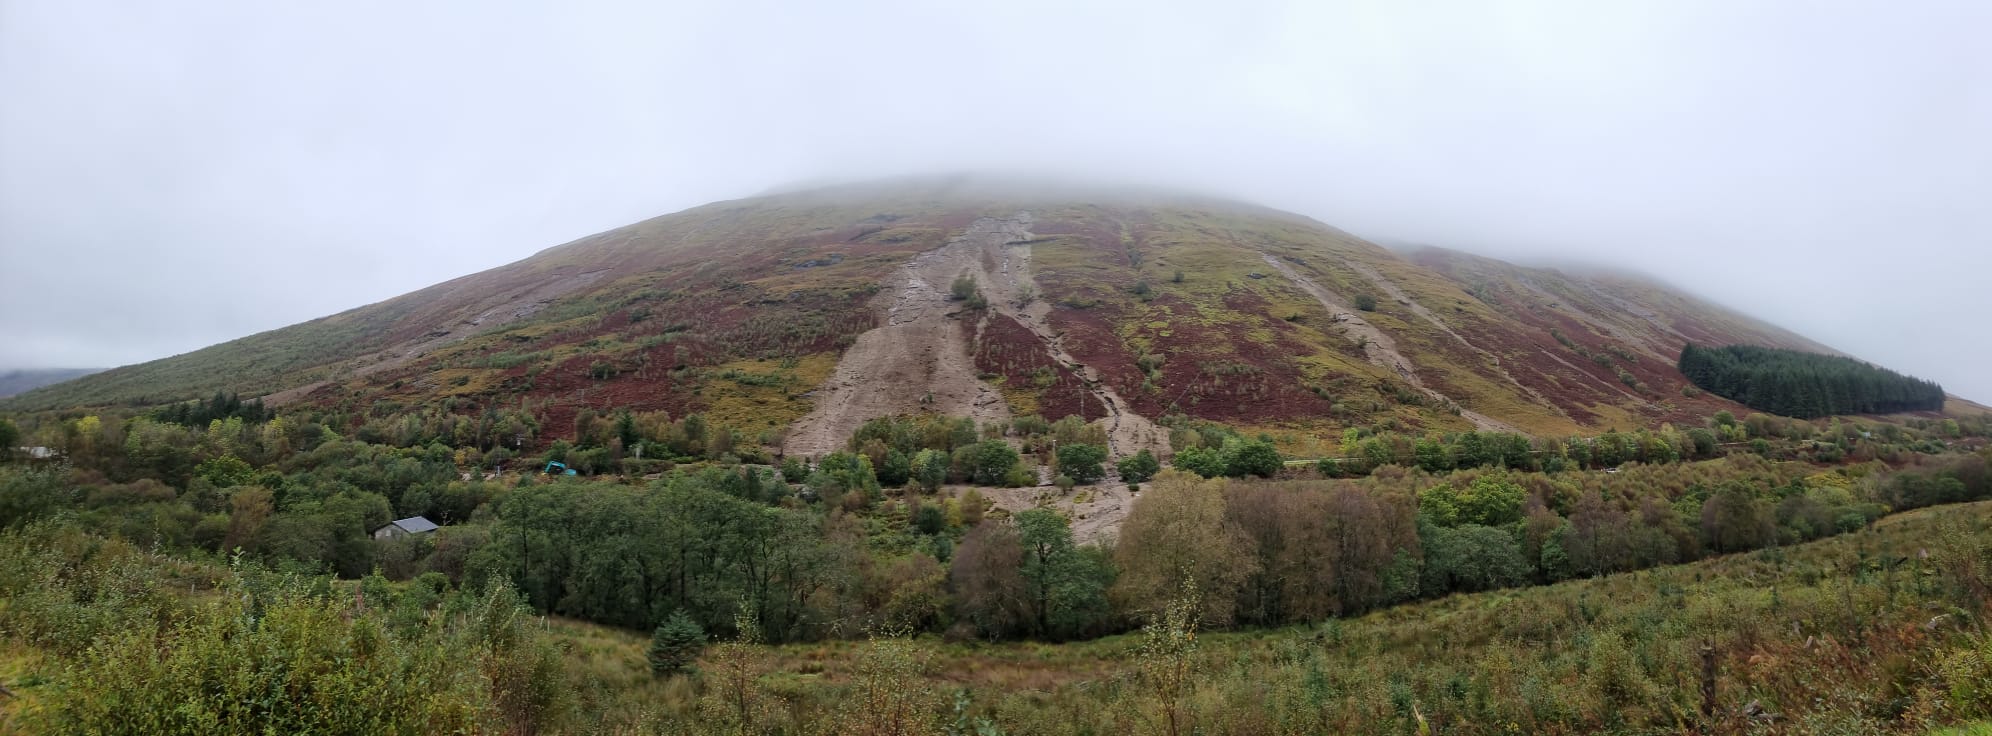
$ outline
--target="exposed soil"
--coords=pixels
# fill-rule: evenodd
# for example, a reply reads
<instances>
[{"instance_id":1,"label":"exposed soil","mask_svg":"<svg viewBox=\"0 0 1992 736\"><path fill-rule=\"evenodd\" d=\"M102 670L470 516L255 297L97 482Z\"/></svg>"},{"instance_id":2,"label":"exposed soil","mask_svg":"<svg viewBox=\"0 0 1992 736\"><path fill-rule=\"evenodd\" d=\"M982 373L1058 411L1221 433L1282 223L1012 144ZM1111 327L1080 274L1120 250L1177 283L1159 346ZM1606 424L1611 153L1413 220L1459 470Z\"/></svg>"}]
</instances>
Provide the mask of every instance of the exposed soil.
<instances>
[{"instance_id":1,"label":"exposed soil","mask_svg":"<svg viewBox=\"0 0 1992 736\"><path fill-rule=\"evenodd\" d=\"M1262 258L1329 310L1335 322L1343 327L1345 334L1362 345L1367 361L1393 371L1411 386L1444 404L1460 405L1426 384L1417 374L1415 365L1397 349L1394 339L1362 318L1347 302L1291 267L1288 263L1270 254L1262 254ZM1516 427L1463 407L1460 414L1480 429L1517 432Z\"/></svg>"},{"instance_id":2,"label":"exposed soil","mask_svg":"<svg viewBox=\"0 0 1992 736\"><path fill-rule=\"evenodd\" d=\"M1113 543L1130 512L1135 497L1126 484L1115 481L1104 481L1096 485L1078 487L1068 493L1050 485L1018 488L974 488L997 508L1013 513L1043 506L1057 509L1070 519L1075 543ZM962 487L954 490L957 496L968 487Z\"/></svg>"},{"instance_id":3,"label":"exposed soil","mask_svg":"<svg viewBox=\"0 0 1992 736\"><path fill-rule=\"evenodd\" d=\"M1036 336L1048 356L1078 377L1087 390L1105 407L1110 457L1119 458L1147 449L1160 457L1169 451L1168 432L1147 418L1135 413L1127 401L1102 380L1098 371L1075 358L1065 347L1061 337L1050 325L1051 304L1037 296L1043 294L1031 276L1031 250L1029 245L1014 245L1030 238L1027 232L1024 237L991 246L987 262L995 264L995 269L976 275L993 310L1011 317ZM1021 213L1027 224L1029 214Z\"/></svg>"},{"instance_id":4,"label":"exposed soil","mask_svg":"<svg viewBox=\"0 0 1992 736\"><path fill-rule=\"evenodd\" d=\"M922 412L971 417L979 424L1007 423L1011 412L999 391L978 378L970 352L969 328L961 318L970 315L963 304L951 300L950 287L957 275L981 273L983 251L1030 239L1028 212L1009 218L979 218L940 248L919 254L893 274L886 289L873 302L883 313L883 325L861 334L843 354L832 377L818 390L815 409L792 426L782 448L784 454L817 457L841 449L858 426L871 418Z\"/></svg>"},{"instance_id":5,"label":"exposed soil","mask_svg":"<svg viewBox=\"0 0 1992 736\"><path fill-rule=\"evenodd\" d=\"M1049 323L1051 305L1042 300L1030 273L1031 213L1020 212L1006 217L980 217L941 247L918 255L898 271L875 303L884 313L883 325L858 337L818 395L815 409L792 427L782 451L788 455L818 456L839 449L860 423L874 417L925 411L970 416L980 423L1005 422L1010 418L1007 404L994 387L978 378L970 337L985 334L1018 343L1015 327L1022 327L1055 366L1059 384L1075 379L1104 412L1110 456L1117 459L1147 449L1160 455L1168 451L1167 431L1140 415L1091 368L1070 355ZM950 299L953 280L965 275L974 279L989 307L979 314ZM1080 413L1090 417L1092 406L1081 405ZM980 317L972 327L963 320Z\"/></svg>"}]
</instances>

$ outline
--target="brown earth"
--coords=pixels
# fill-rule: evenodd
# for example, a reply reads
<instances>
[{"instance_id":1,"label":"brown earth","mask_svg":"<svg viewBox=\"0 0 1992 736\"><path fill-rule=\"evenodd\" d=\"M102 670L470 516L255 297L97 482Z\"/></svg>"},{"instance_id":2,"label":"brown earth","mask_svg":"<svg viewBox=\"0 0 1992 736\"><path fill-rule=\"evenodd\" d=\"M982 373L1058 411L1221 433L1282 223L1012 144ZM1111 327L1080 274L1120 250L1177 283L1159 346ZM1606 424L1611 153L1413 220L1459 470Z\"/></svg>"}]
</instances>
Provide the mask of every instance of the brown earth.
<instances>
[{"instance_id":1,"label":"brown earth","mask_svg":"<svg viewBox=\"0 0 1992 736\"><path fill-rule=\"evenodd\" d=\"M1092 486L1080 486L1069 492L1063 492L1054 485L1014 488L973 488L998 508L1011 513L1043 507L1056 509L1070 520L1075 542L1079 544L1097 543L1110 544L1117 539L1119 529L1130 513L1136 494L1130 491L1126 484L1115 481L1105 481ZM958 496L969 487L963 486L949 491Z\"/></svg>"},{"instance_id":2,"label":"brown earth","mask_svg":"<svg viewBox=\"0 0 1992 736\"><path fill-rule=\"evenodd\" d=\"M816 408L792 426L782 446L783 454L818 457L843 448L854 431L867 419L924 412L973 417L979 425L1008 423L1010 412L1000 392L978 377L969 349L969 333L962 317L970 314L962 303L951 300L950 286L957 276L981 272L982 251L1029 239L1029 214L1022 213L1012 218L980 218L940 248L916 256L892 276L873 304L883 313L881 326L860 335L842 357L830 380L817 391Z\"/></svg>"},{"instance_id":3,"label":"brown earth","mask_svg":"<svg viewBox=\"0 0 1992 736\"><path fill-rule=\"evenodd\" d=\"M992 308L1016 320L1038 338L1047 354L1059 364L1076 375L1105 408L1110 458L1134 455L1144 448L1160 457L1169 451L1167 431L1134 411L1126 400L1103 380L1095 367L1081 362L1065 348L1062 337L1050 325L1051 306L1046 300L1034 297L1041 292L1031 275L1031 252L1028 246L1003 248L996 272L986 274Z\"/></svg>"}]
</instances>

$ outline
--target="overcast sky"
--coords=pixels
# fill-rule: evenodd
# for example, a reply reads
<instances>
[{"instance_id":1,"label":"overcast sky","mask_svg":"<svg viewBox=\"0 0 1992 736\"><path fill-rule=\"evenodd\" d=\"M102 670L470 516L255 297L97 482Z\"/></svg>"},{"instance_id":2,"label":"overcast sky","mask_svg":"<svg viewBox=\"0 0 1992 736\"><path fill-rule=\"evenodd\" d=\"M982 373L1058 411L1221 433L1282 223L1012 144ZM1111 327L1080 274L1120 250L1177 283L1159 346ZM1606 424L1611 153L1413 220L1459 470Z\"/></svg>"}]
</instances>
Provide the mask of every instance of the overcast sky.
<instances>
[{"instance_id":1,"label":"overcast sky","mask_svg":"<svg viewBox=\"0 0 1992 736\"><path fill-rule=\"evenodd\" d=\"M157 358L394 296L634 220L800 181L978 169L1040 170L1191 187L1294 210L1372 238L1434 243L1521 260L1579 260L1643 271L1868 359L1942 382L1956 394L1992 402L1992 26L1992 2L1291 2L740 2L598 4L473 2L123 2L0 0L0 367L115 365Z\"/></svg>"}]
</instances>

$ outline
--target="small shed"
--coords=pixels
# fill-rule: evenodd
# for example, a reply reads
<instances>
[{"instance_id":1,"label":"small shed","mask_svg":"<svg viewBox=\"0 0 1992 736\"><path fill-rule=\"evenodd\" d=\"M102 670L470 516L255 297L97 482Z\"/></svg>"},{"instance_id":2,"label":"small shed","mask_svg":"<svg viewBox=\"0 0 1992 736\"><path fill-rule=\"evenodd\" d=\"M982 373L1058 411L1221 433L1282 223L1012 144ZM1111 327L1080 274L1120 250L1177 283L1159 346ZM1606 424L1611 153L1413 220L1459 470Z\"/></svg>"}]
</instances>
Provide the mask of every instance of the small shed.
<instances>
[{"instance_id":1,"label":"small shed","mask_svg":"<svg viewBox=\"0 0 1992 736\"><path fill-rule=\"evenodd\" d=\"M422 516L418 516L397 520L373 531L372 535L375 540L383 540L430 533L437 529L438 525Z\"/></svg>"}]
</instances>

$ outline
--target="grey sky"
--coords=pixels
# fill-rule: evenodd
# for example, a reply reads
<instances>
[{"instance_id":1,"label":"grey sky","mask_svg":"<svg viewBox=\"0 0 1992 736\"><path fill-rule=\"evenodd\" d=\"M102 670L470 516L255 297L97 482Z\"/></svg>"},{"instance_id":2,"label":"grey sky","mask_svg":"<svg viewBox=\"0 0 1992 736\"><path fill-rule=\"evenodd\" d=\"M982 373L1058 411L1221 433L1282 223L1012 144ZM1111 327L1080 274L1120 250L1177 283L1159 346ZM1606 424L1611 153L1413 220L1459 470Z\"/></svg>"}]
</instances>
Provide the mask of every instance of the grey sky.
<instances>
[{"instance_id":1,"label":"grey sky","mask_svg":"<svg viewBox=\"0 0 1992 736\"><path fill-rule=\"evenodd\" d=\"M631 4L132 2L13 0L0 13L0 367L119 364L151 359L380 300L637 219L803 180L981 169L1050 171L1190 187L1291 209L1371 237L1434 243L1523 260L1580 260L1642 271L1983 402L1992 394L1992 81L1992 2L1209 2L906 2Z\"/></svg>"}]
</instances>

